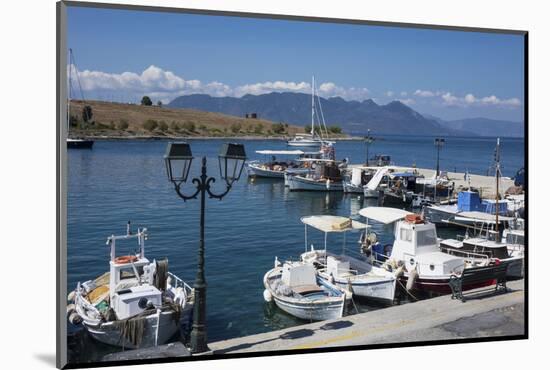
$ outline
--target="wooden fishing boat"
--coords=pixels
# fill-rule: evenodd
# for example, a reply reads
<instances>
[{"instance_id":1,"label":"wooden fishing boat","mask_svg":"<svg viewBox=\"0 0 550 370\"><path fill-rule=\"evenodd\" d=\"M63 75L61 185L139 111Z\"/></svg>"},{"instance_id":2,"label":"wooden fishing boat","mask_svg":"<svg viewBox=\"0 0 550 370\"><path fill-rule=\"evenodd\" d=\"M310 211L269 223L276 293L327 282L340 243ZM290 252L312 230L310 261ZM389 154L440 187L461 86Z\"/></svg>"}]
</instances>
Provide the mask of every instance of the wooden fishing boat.
<instances>
[{"instance_id":1,"label":"wooden fishing boat","mask_svg":"<svg viewBox=\"0 0 550 370\"><path fill-rule=\"evenodd\" d=\"M127 234L119 236L112 235L106 241L111 247L109 266L109 272L96 279L77 284L76 289L70 293L68 299L70 303L67 308L68 319L73 324L83 326L94 339L107 344L127 348L142 348L164 344L178 333L181 325L189 322L194 300L192 288L174 274L169 272L167 260L150 262L145 256L145 242L147 234L147 228L139 229L136 234L131 233L128 223ZM116 241L136 239L140 250L138 254L133 255L116 256Z\"/></svg>"}]
</instances>

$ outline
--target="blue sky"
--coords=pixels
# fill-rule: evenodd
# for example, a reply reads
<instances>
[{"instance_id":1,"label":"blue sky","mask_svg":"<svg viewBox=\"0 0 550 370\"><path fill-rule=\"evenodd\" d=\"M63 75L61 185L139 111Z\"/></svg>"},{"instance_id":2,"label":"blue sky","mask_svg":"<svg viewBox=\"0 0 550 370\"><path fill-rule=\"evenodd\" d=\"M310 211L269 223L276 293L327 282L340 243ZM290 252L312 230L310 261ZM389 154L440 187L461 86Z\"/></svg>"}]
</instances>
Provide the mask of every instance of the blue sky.
<instances>
[{"instance_id":1,"label":"blue sky","mask_svg":"<svg viewBox=\"0 0 550 370\"><path fill-rule=\"evenodd\" d=\"M274 91L309 92L312 74L316 76L318 93L323 97L340 96L348 100L373 99L380 104L399 99L421 113L427 113L446 119L455 119L480 116L518 121L523 119L524 104L523 87L524 83L523 36L513 35L338 24L212 16L68 7L68 45L73 49L85 97L104 100L135 101L145 93L165 102L181 94L206 93L217 96L240 96L246 93L258 94Z\"/></svg>"}]
</instances>

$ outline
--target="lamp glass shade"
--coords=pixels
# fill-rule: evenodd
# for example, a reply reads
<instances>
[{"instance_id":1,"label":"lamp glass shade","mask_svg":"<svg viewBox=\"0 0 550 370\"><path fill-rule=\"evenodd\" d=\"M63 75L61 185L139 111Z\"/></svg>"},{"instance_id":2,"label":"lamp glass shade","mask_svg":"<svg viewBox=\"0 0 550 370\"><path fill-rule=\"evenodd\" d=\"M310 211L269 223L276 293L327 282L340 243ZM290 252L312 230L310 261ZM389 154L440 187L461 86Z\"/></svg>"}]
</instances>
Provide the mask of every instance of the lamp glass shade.
<instances>
[{"instance_id":1,"label":"lamp glass shade","mask_svg":"<svg viewBox=\"0 0 550 370\"><path fill-rule=\"evenodd\" d=\"M220 177L226 180L229 185L240 178L246 159L246 152L243 144L227 143L222 145L218 158L219 160Z\"/></svg>"},{"instance_id":2,"label":"lamp glass shade","mask_svg":"<svg viewBox=\"0 0 550 370\"><path fill-rule=\"evenodd\" d=\"M193 158L190 146L188 143L182 142L174 143L170 142L167 146L166 152L164 157L167 174L169 181L179 183L188 181L187 180Z\"/></svg>"}]
</instances>

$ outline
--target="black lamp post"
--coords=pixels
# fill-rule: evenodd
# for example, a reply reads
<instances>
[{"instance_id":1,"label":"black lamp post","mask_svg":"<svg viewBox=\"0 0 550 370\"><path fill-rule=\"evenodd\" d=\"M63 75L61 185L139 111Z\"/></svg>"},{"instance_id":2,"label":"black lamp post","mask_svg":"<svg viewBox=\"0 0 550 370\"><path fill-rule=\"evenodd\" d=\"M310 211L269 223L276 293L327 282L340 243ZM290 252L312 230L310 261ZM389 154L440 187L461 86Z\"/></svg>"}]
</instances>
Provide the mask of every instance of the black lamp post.
<instances>
[{"instance_id":1,"label":"black lamp post","mask_svg":"<svg viewBox=\"0 0 550 370\"><path fill-rule=\"evenodd\" d=\"M206 284L204 270L204 242L205 208L206 193L210 198L221 199L230 191L232 184L240 178L246 158L244 144L223 144L218 157L219 161L220 177L226 181L226 189L221 194L214 193L211 189L211 184L215 182L216 178L207 176L206 157L202 157L201 177L191 180L197 189L190 195L183 194L181 187L187 180L193 158L189 144L183 142L179 143L169 143L164 157L168 178L174 185L176 193L185 201L196 198L200 195L201 204L200 219L200 234L197 275L194 285L194 302L193 321L191 335L191 353L204 353L209 351L207 343L206 318Z\"/></svg>"},{"instance_id":2,"label":"black lamp post","mask_svg":"<svg viewBox=\"0 0 550 370\"><path fill-rule=\"evenodd\" d=\"M368 167L369 163L369 148L370 144L376 139L372 136L370 136L370 129L367 130L367 135L364 139L366 144L366 164Z\"/></svg>"},{"instance_id":3,"label":"black lamp post","mask_svg":"<svg viewBox=\"0 0 550 370\"><path fill-rule=\"evenodd\" d=\"M435 138L434 143L437 149L437 156L436 173L436 177L439 177L440 172L439 167L440 169L439 162L439 155L441 147L444 145L445 141L445 139L441 138Z\"/></svg>"}]
</instances>

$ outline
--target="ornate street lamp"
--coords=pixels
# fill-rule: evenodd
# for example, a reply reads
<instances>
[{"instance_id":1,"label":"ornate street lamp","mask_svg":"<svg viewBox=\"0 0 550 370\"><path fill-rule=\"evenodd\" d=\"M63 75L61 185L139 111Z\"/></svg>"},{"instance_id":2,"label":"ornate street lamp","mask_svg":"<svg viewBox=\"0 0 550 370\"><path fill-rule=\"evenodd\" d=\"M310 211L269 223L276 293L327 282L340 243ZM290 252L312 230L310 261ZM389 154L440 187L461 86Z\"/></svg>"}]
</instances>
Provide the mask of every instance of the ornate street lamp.
<instances>
[{"instance_id":1,"label":"ornate street lamp","mask_svg":"<svg viewBox=\"0 0 550 370\"><path fill-rule=\"evenodd\" d=\"M369 147L372 142L374 142L375 138L372 136L370 136L370 129L367 130L367 135L364 139L366 144L366 164L368 167L369 163Z\"/></svg>"},{"instance_id":2,"label":"ornate street lamp","mask_svg":"<svg viewBox=\"0 0 550 370\"><path fill-rule=\"evenodd\" d=\"M437 149L437 155L436 174L436 178L439 177L440 173L439 167L440 169L439 162L439 155L441 147L444 145L445 141L445 139L443 138L435 138L434 143Z\"/></svg>"},{"instance_id":3,"label":"ornate street lamp","mask_svg":"<svg viewBox=\"0 0 550 370\"><path fill-rule=\"evenodd\" d=\"M204 271L204 242L205 208L206 193L210 198L221 199L230 191L232 184L240 178L246 158L245 147L241 144L223 144L218 157L221 178L226 181L226 189L221 194L214 193L211 189L211 184L217 179L207 176L206 157L202 157L201 177L191 180L197 189L190 195L183 194L181 186L186 183L193 157L188 143L180 143L169 143L164 157L168 178L174 185L176 193L185 201L196 198L200 194L201 203L200 220L200 234L197 276L194 285L194 303L193 320L190 343L192 353L203 353L208 352L206 324L206 283Z\"/></svg>"}]
</instances>

